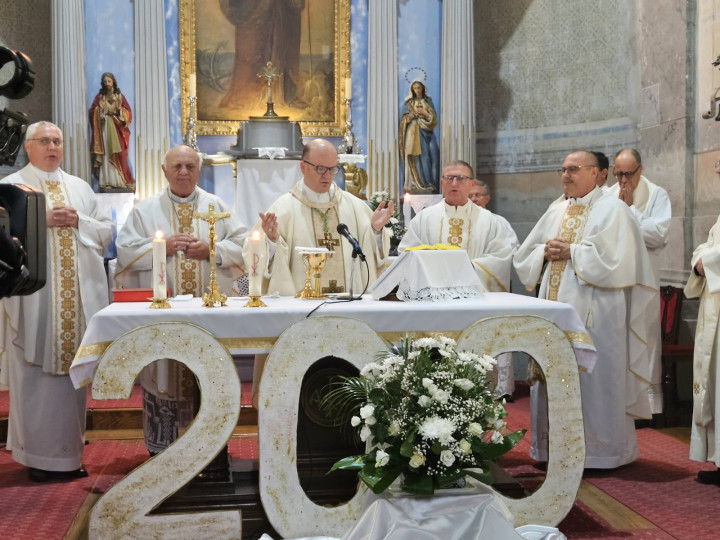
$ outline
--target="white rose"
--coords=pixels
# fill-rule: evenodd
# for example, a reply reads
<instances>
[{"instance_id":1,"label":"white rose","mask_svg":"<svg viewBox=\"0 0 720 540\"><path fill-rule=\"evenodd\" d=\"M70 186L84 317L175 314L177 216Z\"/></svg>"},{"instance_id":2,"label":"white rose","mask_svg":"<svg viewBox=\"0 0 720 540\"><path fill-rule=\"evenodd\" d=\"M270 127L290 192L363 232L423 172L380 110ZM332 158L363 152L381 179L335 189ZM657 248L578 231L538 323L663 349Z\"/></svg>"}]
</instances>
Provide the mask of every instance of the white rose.
<instances>
[{"instance_id":1,"label":"white rose","mask_svg":"<svg viewBox=\"0 0 720 540\"><path fill-rule=\"evenodd\" d=\"M428 378L424 378L423 377L422 382L423 387L428 388L431 384L432 386L433 382L432 379Z\"/></svg>"},{"instance_id":2,"label":"white rose","mask_svg":"<svg viewBox=\"0 0 720 540\"><path fill-rule=\"evenodd\" d=\"M357 416L353 416L351 419L351 424L354 428L355 427L361 424L361 419Z\"/></svg>"},{"instance_id":3,"label":"white rose","mask_svg":"<svg viewBox=\"0 0 720 540\"><path fill-rule=\"evenodd\" d=\"M471 443L465 439L461 439L459 443L460 448L463 453L467 454L471 453L472 447Z\"/></svg>"},{"instance_id":4,"label":"white rose","mask_svg":"<svg viewBox=\"0 0 720 540\"><path fill-rule=\"evenodd\" d=\"M467 391L471 389L475 386L473 382L468 379L464 378L462 379L458 379L454 381L454 385L465 391Z\"/></svg>"},{"instance_id":5,"label":"white rose","mask_svg":"<svg viewBox=\"0 0 720 540\"><path fill-rule=\"evenodd\" d=\"M377 467L381 467L387 464L389 460L389 454L382 450L378 450L376 453L376 461L375 466Z\"/></svg>"},{"instance_id":6,"label":"white rose","mask_svg":"<svg viewBox=\"0 0 720 540\"><path fill-rule=\"evenodd\" d=\"M425 464L425 457L424 455L415 453L411 458L409 462L410 467L413 468L418 468Z\"/></svg>"},{"instance_id":7,"label":"white rose","mask_svg":"<svg viewBox=\"0 0 720 540\"><path fill-rule=\"evenodd\" d=\"M433 400L437 401L438 403L445 404L447 403L450 397L450 395L447 391L439 389L433 394Z\"/></svg>"},{"instance_id":8,"label":"white rose","mask_svg":"<svg viewBox=\"0 0 720 540\"><path fill-rule=\"evenodd\" d=\"M431 403L431 398L425 395L423 395L419 397L418 402L419 405L424 408L428 407Z\"/></svg>"},{"instance_id":9,"label":"white rose","mask_svg":"<svg viewBox=\"0 0 720 540\"><path fill-rule=\"evenodd\" d=\"M438 390L438 389L437 385L433 384L430 384L427 388L428 393L430 396L434 396L434 395Z\"/></svg>"},{"instance_id":10,"label":"white rose","mask_svg":"<svg viewBox=\"0 0 720 540\"><path fill-rule=\"evenodd\" d=\"M376 423L376 419L374 416L370 416L365 419L365 421L366 425L370 425L369 426L377 424Z\"/></svg>"},{"instance_id":11,"label":"white rose","mask_svg":"<svg viewBox=\"0 0 720 540\"><path fill-rule=\"evenodd\" d=\"M490 439L492 443L502 443L504 439L502 435L498 431L494 431L492 434L491 439Z\"/></svg>"},{"instance_id":12,"label":"white rose","mask_svg":"<svg viewBox=\"0 0 720 540\"><path fill-rule=\"evenodd\" d=\"M372 435L369 426L365 425L361 428L359 436L362 442L366 442L371 436Z\"/></svg>"},{"instance_id":13,"label":"white rose","mask_svg":"<svg viewBox=\"0 0 720 540\"><path fill-rule=\"evenodd\" d=\"M370 404L367 404L360 409L359 413L361 418L366 419L374 414L374 405Z\"/></svg>"},{"instance_id":14,"label":"white rose","mask_svg":"<svg viewBox=\"0 0 720 540\"><path fill-rule=\"evenodd\" d=\"M443 450L440 455L440 459L442 462L446 467L450 467L454 462L455 461L455 457L451 450Z\"/></svg>"},{"instance_id":15,"label":"white rose","mask_svg":"<svg viewBox=\"0 0 720 540\"><path fill-rule=\"evenodd\" d=\"M469 424L468 429L468 433L476 437L482 437L482 436L484 432L482 427L481 424L473 422Z\"/></svg>"}]
</instances>

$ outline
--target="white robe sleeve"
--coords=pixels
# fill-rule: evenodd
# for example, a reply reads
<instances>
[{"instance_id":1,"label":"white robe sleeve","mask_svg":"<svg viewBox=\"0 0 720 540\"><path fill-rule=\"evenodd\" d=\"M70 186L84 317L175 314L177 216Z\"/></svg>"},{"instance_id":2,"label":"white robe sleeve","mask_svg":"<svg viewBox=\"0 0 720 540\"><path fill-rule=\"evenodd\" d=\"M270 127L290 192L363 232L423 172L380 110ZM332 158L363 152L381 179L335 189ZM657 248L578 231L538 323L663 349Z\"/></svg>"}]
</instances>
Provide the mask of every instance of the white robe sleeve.
<instances>
[{"instance_id":1,"label":"white robe sleeve","mask_svg":"<svg viewBox=\"0 0 720 540\"><path fill-rule=\"evenodd\" d=\"M666 190L658 186L655 187L656 194L650 208L648 208L644 216L634 205L629 207L639 222L644 242L648 249L654 250L663 248L667 243L668 232L672 214L671 204Z\"/></svg>"}]
</instances>

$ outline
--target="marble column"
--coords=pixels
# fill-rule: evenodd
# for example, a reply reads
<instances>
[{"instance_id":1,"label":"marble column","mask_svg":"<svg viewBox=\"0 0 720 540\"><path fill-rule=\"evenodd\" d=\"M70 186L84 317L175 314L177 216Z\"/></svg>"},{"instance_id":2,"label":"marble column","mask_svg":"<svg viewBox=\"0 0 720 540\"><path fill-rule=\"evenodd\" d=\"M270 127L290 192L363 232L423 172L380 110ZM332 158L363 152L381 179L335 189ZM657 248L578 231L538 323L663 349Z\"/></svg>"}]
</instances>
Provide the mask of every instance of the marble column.
<instances>
[{"instance_id":1,"label":"marble column","mask_svg":"<svg viewBox=\"0 0 720 540\"><path fill-rule=\"evenodd\" d=\"M135 96L137 145L136 164L136 195L141 199L157 193L166 184L161 168L163 157L169 147L169 126L166 47L165 32L164 2L153 0L136 0L134 12L135 44Z\"/></svg>"},{"instance_id":2,"label":"marble column","mask_svg":"<svg viewBox=\"0 0 720 540\"><path fill-rule=\"evenodd\" d=\"M369 0L368 57L367 129L368 151L368 173L369 179L367 191L368 195L380 190L387 190L391 197L398 198L398 102L397 23L397 5L396 1L378 0Z\"/></svg>"},{"instance_id":3,"label":"marble column","mask_svg":"<svg viewBox=\"0 0 720 540\"><path fill-rule=\"evenodd\" d=\"M440 123L442 136L441 147L441 164L454 159L461 159L471 164L476 169L475 128L474 42L473 31L473 3L465 0L444 0L442 16L442 67Z\"/></svg>"},{"instance_id":4,"label":"marble column","mask_svg":"<svg viewBox=\"0 0 720 540\"><path fill-rule=\"evenodd\" d=\"M83 0L53 0L51 8L52 30L52 120L62 130L64 142L62 168L70 174L80 177L90 183L91 179L88 128L88 108L85 101L86 97L84 26L84 13Z\"/></svg>"}]
</instances>

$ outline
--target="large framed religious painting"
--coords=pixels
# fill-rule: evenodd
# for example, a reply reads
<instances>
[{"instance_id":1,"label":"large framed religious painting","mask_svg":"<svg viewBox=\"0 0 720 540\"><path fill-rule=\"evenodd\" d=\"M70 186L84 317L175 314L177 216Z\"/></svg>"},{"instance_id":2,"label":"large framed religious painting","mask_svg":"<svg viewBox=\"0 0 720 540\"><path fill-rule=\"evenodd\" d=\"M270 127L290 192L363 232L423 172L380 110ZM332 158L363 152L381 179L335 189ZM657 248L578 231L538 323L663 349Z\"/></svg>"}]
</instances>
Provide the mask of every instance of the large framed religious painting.
<instances>
[{"instance_id":1,"label":"large framed religious painting","mask_svg":"<svg viewBox=\"0 0 720 540\"><path fill-rule=\"evenodd\" d=\"M267 111L268 79L258 75L269 61L282 76L271 79L275 114L300 122L304 136L341 136L346 119L345 81L350 75L350 0L179 0L180 44L180 66L183 127L188 122L189 110L190 74L196 74L196 133L203 135L228 135L237 132L239 122L253 116L261 116Z\"/></svg>"}]
</instances>

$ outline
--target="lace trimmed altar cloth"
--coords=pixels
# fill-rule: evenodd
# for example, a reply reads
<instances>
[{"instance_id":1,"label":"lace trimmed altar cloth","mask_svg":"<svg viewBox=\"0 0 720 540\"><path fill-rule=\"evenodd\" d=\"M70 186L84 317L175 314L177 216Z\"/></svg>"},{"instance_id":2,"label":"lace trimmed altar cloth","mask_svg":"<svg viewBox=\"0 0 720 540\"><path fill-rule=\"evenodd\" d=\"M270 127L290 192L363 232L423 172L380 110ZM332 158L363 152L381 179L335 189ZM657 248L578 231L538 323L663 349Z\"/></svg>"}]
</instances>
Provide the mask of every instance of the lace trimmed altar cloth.
<instances>
[{"instance_id":1,"label":"lace trimmed altar cloth","mask_svg":"<svg viewBox=\"0 0 720 540\"><path fill-rule=\"evenodd\" d=\"M469 298L481 295L485 290L476 273L466 251L461 249L410 249L402 252L395 262L384 272L372 286L371 291L374 299L380 299L392 292L397 286L397 299L405 301L415 300L426 301L438 301L459 298Z\"/></svg>"}]
</instances>

